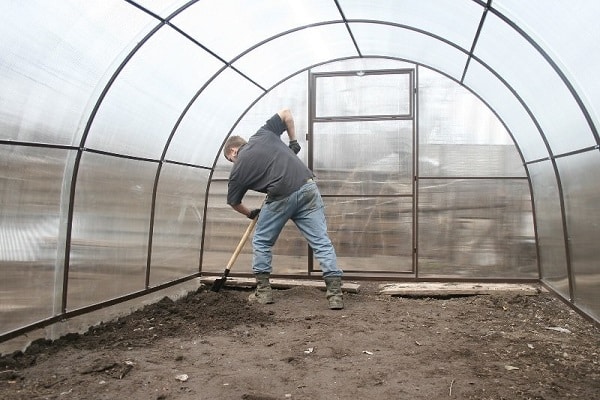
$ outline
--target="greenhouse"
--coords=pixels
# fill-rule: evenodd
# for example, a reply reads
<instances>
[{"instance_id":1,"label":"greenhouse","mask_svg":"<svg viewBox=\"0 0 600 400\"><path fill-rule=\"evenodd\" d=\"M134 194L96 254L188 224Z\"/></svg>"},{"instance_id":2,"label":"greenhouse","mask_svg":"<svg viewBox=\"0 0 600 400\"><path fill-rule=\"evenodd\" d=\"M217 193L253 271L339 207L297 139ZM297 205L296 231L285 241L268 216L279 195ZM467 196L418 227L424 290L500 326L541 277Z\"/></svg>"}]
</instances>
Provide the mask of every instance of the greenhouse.
<instances>
[{"instance_id":1,"label":"greenhouse","mask_svg":"<svg viewBox=\"0 0 600 400\"><path fill-rule=\"evenodd\" d=\"M324 203L327 229L347 289L367 282L418 283L520 284L538 287L592 330L600 323L600 175L600 81L594 72L600 68L600 2L548 0L303 0L101 0L8 1L0 5L0 195L3 201L0 222L0 354L23 348L38 338L51 341L73 332L80 332L163 299L185 295L220 277L231 260L230 278L253 280L251 238L234 261L231 256L251 221L227 204L231 164L224 143L234 135L248 140L271 117L288 109L293 115L300 160L312 171ZM321 283L324 277L316 254L292 221L287 222L273 248L273 278ZM249 190L243 200L251 208L262 208L265 193ZM593 355L595 389L599 389L598 347L588 349ZM281 139L287 147L290 137L283 132Z\"/></svg>"}]
</instances>

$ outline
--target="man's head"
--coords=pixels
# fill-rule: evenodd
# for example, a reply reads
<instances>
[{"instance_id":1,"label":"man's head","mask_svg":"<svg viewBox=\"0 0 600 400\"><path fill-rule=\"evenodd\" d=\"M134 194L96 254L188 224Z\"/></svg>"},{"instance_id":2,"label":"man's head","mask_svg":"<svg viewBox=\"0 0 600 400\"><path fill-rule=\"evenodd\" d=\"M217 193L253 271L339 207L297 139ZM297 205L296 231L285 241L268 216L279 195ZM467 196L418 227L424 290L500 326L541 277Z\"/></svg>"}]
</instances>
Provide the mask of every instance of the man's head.
<instances>
[{"instance_id":1,"label":"man's head","mask_svg":"<svg viewBox=\"0 0 600 400\"><path fill-rule=\"evenodd\" d=\"M246 144L247 142L245 139L239 136L230 136L225 143L223 150L223 155L228 161L233 162L237 159L237 153L240 147Z\"/></svg>"}]
</instances>

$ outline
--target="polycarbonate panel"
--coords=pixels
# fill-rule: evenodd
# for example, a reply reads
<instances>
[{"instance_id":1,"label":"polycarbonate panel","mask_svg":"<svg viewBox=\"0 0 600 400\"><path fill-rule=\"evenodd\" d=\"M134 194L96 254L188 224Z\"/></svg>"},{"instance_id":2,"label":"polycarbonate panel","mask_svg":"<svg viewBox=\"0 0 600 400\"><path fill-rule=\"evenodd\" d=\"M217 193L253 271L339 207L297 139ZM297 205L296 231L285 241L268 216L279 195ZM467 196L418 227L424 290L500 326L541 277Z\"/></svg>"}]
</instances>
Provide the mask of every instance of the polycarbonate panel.
<instances>
[{"instance_id":1,"label":"polycarbonate panel","mask_svg":"<svg viewBox=\"0 0 600 400\"><path fill-rule=\"evenodd\" d=\"M544 58L524 38L493 14L488 13L475 50L475 55L492 67L512 86L531 110L537 119L551 147L554 154L561 154L595 145L595 140L585 119L573 97L559 77Z\"/></svg>"},{"instance_id":2,"label":"polycarbonate panel","mask_svg":"<svg viewBox=\"0 0 600 400\"><path fill-rule=\"evenodd\" d=\"M464 84L480 96L486 101L507 127L519 148L525 161L537 160L548 157L548 152L538 129L524 107L507 87L487 69L482 66L478 61L472 59L470 63L465 77Z\"/></svg>"},{"instance_id":3,"label":"polycarbonate panel","mask_svg":"<svg viewBox=\"0 0 600 400\"><path fill-rule=\"evenodd\" d=\"M419 175L423 177L525 177L525 171L518 153L515 147L510 145L459 144L448 143L444 144L420 143L419 148Z\"/></svg>"},{"instance_id":4,"label":"polycarbonate panel","mask_svg":"<svg viewBox=\"0 0 600 400\"><path fill-rule=\"evenodd\" d=\"M149 162L100 155L86 152L82 158L78 176L74 204L68 291L68 308L72 309L88 305L144 289L145 283L152 195L157 164Z\"/></svg>"},{"instance_id":5,"label":"polycarbonate panel","mask_svg":"<svg viewBox=\"0 0 600 400\"><path fill-rule=\"evenodd\" d=\"M600 63L600 52L591 49L597 49L600 36L600 25L597 20L600 15L600 2L593 0L580 0L575 3L560 1L534 0L494 0L493 6L507 16L536 41L561 69L566 76L571 82L589 111L596 125L600 127L600 81L597 77L597 67Z\"/></svg>"},{"instance_id":6,"label":"polycarbonate panel","mask_svg":"<svg viewBox=\"0 0 600 400\"><path fill-rule=\"evenodd\" d=\"M420 277L475 278L537 278L537 269L532 210L527 180L498 179L476 179L432 180L419 180L418 231L418 269Z\"/></svg>"},{"instance_id":7,"label":"polycarbonate panel","mask_svg":"<svg viewBox=\"0 0 600 400\"><path fill-rule=\"evenodd\" d=\"M346 272L385 272L404 273L412 271L412 227L413 223L412 210L412 198L373 197L369 198L359 197L325 197L324 201L329 235L333 243L338 259L338 265ZM319 265L315 261L314 268L319 270Z\"/></svg>"},{"instance_id":8,"label":"polycarbonate panel","mask_svg":"<svg viewBox=\"0 0 600 400\"><path fill-rule=\"evenodd\" d=\"M598 293L598 282L600 282L600 272L598 266L598 239L600 235L600 210L598 206L600 202L600 154L598 150L588 152L557 159L563 190L568 229L571 261L571 270L574 287L573 299L580 308L587 311L597 319L600 317L600 297Z\"/></svg>"},{"instance_id":9,"label":"polycarbonate panel","mask_svg":"<svg viewBox=\"0 0 600 400\"><path fill-rule=\"evenodd\" d=\"M254 0L250 2L245 0L203 0L195 3L173 19L173 23L195 39L224 59L230 61L251 47L274 36L293 29L323 21L329 21L342 19L334 1L310 0ZM288 53L295 53L298 49L296 41L287 43L287 51L283 53L272 53L258 64L264 67ZM294 47L294 52L288 50Z\"/></svg>"},{"instance_id":10,"label":"polycarbonate panel","mask_svg":"<svg viewBox=\"0 0 600 400\"><path fill-rule=\"evenodd\" d=\"M329 76L317 77L316 92L316 118L362 116L368 115L373 116L412 116L412 100L411 74L404 73L370 74L365 72L352 75ZM335 92L338 96L330 96ZM328 101L322 101L325 96Z\"/></svg>"},{"instance_id":11,"label":"polycarbonate panel","mask_svg":"<svg viewBox=\"0 0 600 400\"><path fill-rule=\"evenodd\" d=\"M412 195L413 168L412 121L363 121L315 123L312 142L314 158L313 171L316 175L322 194L327 195Z\"/></svg>"},{"instance_id":12,"label":"polycarbonate panel","mask_svg":"<svg viewBox=\"0 0 600 400\"><path fill-rule=\"evenodd\" d=\"M356 49L345 25L339 24L312 27L290 33L261 45L235 62L233 66L264 88L268 88L287 77L308 67L337 58L352 57L358 56Z\"/></svg>"},{"instance_id":13,"label":"polycarbonate panel","mask_svg":"<svg viewBox=\"0 0 600 400\"><path fill-rule=\"evenodd\" d=\"M183 110L197 92L224 64L167 25L156 33L136 54L120 74L105 98L95 118L86 143L86 147L131 156L157 159L161 157L167 140Z\"/></svg>"},{"instance_id":14,"label":"polycarbonate panel","mask_svg":"<svg viewBox=\"0 0 600 400\"><path fill-rule=\"evenodd\" d=\"M150 11L162 17L162 18L166 18L181 7L190 2L187 0L135 0L134 2L145 8Z\"/></svg>"},{"instance_id":15,"label":"polycarbonate panel","mask_svg":"<svg viewBox=\"0 0 600 400\"><path fill-rule=\"evenodd\" d=\"M0 13L0 89L0 139L74 145L79 144L85 121L94 105L96 98L110 77L107 73L138 40L138 34L152 20L149 16L120 0L95 1L93 6L84 1L17 1L5 2Z\"/></svg>"},{"instance_id":16,"label":"polycarbonate panel","mask_svg":"<svg viewBox=\"0 0 600 400\"><path fill-rule=\"evenodd\" d=\"M483 8L474 2L468 1L444 0L379 0L375 2L366 0L340 0L339 3L346 18L350 20L357 19L383 21L404 25L429 32L456 44L464 49L469 50L473 42L479 24L483 14Z\"/></svg>"},{"instance_id":17,"label":"polycarbonate panel","mask_svg":"<svg viewBox=\"0 0 600 400\"><path fill-rule=\"evenodd\" d=\"M253 84L231 69L227 69L211 82L194 102L183 118L171 142L166 156L169 160L203 166L212 167L226 136L248 104L261 94L260 90Z\"/></svg>"},{"instance_id":18,"label":"polycarbonate panel","mask_svg":"<svg viewBox=\"0 0 600 400\"><path fill-rule=\"evenodd\" d=\"M466 89L448 78L429 70L420 68L418 77L419 109L419 176L476 177L522 177L526 176L520 156L508 132L488 106Z\"/></svg>"},{"instance_id":19,"label":"polycarbonate panel","mask_svg":"<svg viewBox=\"0 0 600 400\"><path fill-rule=\"evenodd\" d=\"M540 272L542 280L551 286L566 298L570 298L569 288L563 224L562 219L562 213L556 175L550 160L528 165L532 186L536 217L536 226L538 239Z\"/></svg>"},{"instance_id":20,"label":"polycarbonate panel","mask_svg":"<svg viewBox=\"0 0 600 400\"><path fill-rule=\"evenodd\" d=\"M55 286L55 279L62 279L55 275L57 252L65 249L59 249L59 233L61 185L66 168L67 150L45 149L2 145L0 149L0 201L2 205L0 213L0 300L0 334L51 316L53 312L53 301Z\"/></svg>"},{"instance_id":21,"label":"polycarbonate panel","mask_svg":"<svg viewBox=\"0 0 600 400\"><path fill-rule=\"evenodd\" d=\"M391 57L426 65L441 71L456 79L461 79L467 60L467 54L458 49L430 36L403 28L372 23L349 23L350 28L357 43L362 56L372 56Z\"/></svg>"},{"instance_id":22,"label":"polycarbonate panel","mask_svg":"<svg viewBox=\"0 0 600 400\"><path fill-rule=\"evenodd\" d=\"M211 171L166 163L162 166L157 192L154 220L151 262L150 285L152 286L189 275L199 271L206 191L210 172Z\"/></svg>"}]
</instances>

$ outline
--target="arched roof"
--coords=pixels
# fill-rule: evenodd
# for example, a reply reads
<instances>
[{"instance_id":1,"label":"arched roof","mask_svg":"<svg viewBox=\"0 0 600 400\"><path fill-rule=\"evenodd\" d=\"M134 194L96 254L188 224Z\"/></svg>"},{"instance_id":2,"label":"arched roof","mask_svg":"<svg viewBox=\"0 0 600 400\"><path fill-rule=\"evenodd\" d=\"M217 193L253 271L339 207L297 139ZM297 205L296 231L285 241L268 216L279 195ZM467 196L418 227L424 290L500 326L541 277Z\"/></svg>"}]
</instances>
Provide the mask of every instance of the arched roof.
<instances>
[{"instance_id":1,"label":"arched roof","mask_svg":"<svg viewBox=\"0 0 600 400\"><path fill-rule=\"evenodd\" d=\"M7 60L1 77L4 89L3 114L20 117L19 127L5 126L5 140L28 141L80 147L150 159L166 158L178 162L210 167L223 138L213 132L227 133L242 111L261 94L299 71L333 60L356 57L386 57L419 63L441 72L476 92L494 109L511 130L527 162L598 146L598 82L593 73L598 60L593 50L600 32L594 21L600 6L591 0L574 7L561 2L479 1L330 1L228 1L106 1L91 5L68 2L57 5L41 3L12 4L4 9L3 58ZM208 127L202 151L189 149L189 138L197 138L197 125ZM51 132L47 137L40 130Z\"/></svg>"}]
</instances>

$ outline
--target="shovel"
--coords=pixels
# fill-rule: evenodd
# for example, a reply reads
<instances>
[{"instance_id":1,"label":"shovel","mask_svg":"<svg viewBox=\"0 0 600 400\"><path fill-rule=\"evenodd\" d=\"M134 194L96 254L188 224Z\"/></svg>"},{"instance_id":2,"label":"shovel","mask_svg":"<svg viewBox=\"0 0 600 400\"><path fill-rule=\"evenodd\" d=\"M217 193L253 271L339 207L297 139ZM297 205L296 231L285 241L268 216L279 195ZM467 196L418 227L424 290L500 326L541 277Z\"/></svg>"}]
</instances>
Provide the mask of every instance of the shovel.
<instances>
[{"instance_id":1,"label":"shovel","mask_svg":"<svg viewBox=\"0 0 600 400\"><path fill-rule=\"evenodd\" d=\"M258 216L256 216L249 225L240 241L226 266L221 278L215 280L210 291L217 292L223 287L225 283L231 267L235 262L257 222Z\"/></svg>"}]
</instances>

